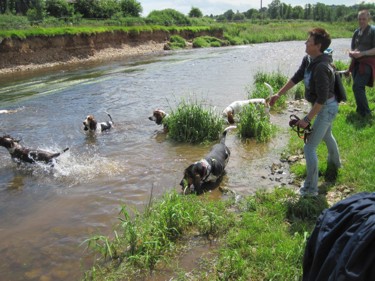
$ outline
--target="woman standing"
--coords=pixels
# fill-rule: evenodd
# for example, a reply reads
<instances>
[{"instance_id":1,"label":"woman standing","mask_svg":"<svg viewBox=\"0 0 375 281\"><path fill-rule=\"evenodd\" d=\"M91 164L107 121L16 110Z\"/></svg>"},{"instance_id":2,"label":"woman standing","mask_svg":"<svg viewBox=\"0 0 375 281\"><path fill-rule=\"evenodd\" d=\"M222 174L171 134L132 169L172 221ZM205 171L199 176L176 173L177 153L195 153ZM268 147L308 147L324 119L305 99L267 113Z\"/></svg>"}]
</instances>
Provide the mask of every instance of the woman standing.
<instances>
[{"instance_id":1,"label":"woman standing","mask_svg":"<svg viewBox=\"0 0 375 281\"><path fill-rule=\"evenodd\" d=\"M301 195L307 195L314 196L318 195L318 167L317 148L322 139L325 143L328 150L327 169L326 176L334 177L334 180L337 175L337 171L341 164L338 147L335 139L332 134L332 124L338 112L338 105L334 93L334 80L333 69L331 65L332 59L330 55L324 53L331 43L330 35L323 29L319 28L315 28L308 32L309 36L305 43L307 56L304 57L298 70L286 84L276 94L271 97L270 105L272 106L280 96L284 94L298 83L304 80L305 88L305 99L310 102L312 106L308 114L296 123L297 127L304 128L308 127L313 119L312 131L307 140L304 146L304 151L307 173L306 178L300 190Z\"/></svg>"}]
</instances>

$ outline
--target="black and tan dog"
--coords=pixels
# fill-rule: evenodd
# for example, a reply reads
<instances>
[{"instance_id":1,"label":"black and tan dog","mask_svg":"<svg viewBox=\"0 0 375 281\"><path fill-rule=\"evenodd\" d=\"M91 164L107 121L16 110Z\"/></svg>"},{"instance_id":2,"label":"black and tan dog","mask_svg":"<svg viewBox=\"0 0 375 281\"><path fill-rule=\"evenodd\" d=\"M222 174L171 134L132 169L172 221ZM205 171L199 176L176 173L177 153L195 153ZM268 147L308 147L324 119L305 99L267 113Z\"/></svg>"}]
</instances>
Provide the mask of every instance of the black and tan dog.
<instances>
[{"instance_id":1,"label":"black and tan dog","mask_svg":"<svg viewBox=\"0 0 375 281\"><path fill-rule=\"evenodd\" d=\"M102 122L97 122L93 115L88 115L84 121L83 120L84 130L89 132L92 133L98 133L109 130L114 126L114 123L110 114L108 113L107 112L108 118L109 116L110 121Z\"/></svg>"},{"instance_id":2,"label":"black and tan dog","mask_svg":"<svg viewBox=\"0 0 375 281\"><path fill-rule=\"evenodd\" d=\"M213 183L217 181L224 173L225 168L229 160L230 154L230 150L225 144L226 135L229 130L236 128L236 126L228 126L224 131L220 143L214 145L208 154L202 159L192 164L184 170L184 176L180 183L184 194L191 193L191 192L202 193L204 190L202 185L206 183Z\"/></svg>"},{"instance_id":3,"label":"black and tan dog","mask_svg":"<svg viewBox=\"0 0 375 281\"><path fill-rule=\"evenodd\" d=\"M50 152L45 150L25 148L19 143L20 141L8 135L3 135L5 136L0 137L0 145L6 148L14 161L18 163L24 162L27 163L33 163L40 162L48 164L54 164L54 160L64 152L68 150L69 148L64 149L62 152Z\"/></svg>"}]
</instances>

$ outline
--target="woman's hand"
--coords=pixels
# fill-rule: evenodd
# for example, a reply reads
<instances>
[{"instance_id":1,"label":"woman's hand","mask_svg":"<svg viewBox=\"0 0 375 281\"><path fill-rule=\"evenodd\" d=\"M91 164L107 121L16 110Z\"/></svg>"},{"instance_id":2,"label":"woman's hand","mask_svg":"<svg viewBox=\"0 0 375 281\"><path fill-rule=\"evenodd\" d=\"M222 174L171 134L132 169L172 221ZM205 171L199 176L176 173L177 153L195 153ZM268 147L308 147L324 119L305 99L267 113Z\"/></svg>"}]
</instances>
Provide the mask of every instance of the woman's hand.
<instances>
[{"instance_id":1,"label":"woman's hand","mask_svg":"<svg viewBox=\"0 0 375 281\"><path fill-rule=\"evenodd\" d=\"M304 119L301 119L297 121L296 125L299 127L304 129L310 125L310 123L305 121Z\"/></svg>"},{"instance_id":2,"label":"woman's hand","mask_svg":"<svg viewBox=\"0 0 375 281\"><path fill-rule=\"evenodd\" d=\"M273 106L279 98L280 97L279 94L277 94L273 95L270 99L270 103L269 101L270 106Z\"/></svg>"}]
</instances>

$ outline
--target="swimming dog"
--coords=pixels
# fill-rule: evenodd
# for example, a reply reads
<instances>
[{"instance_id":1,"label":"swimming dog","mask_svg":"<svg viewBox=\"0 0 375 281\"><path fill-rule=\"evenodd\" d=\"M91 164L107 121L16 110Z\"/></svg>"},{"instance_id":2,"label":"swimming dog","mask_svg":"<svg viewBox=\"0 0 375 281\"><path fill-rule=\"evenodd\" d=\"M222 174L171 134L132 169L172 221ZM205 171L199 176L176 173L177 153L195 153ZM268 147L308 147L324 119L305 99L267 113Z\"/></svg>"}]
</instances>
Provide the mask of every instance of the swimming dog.
<instances>
[{"instance_id":1,"label":"swimming dog","mask_svg":"<svg viewBox=\"0 0 375 281\"><path fill-rule=\"evenodd\" d=\"M11 157L15 162L19 163L23 162L32 164L38 162L42 162L48 164L53 164L54 159L61 155L61 154L70 148L66 148L61 152L51 152L43 150L26 148L19 143L20 141L8 135L3 135L5 136L0 137L0 145L6 148L11 156Z\"/></svg>"},{"instance_id":2,"label":"swimming dog","mask_svg":"<svg viewBox=\"0 0 375 281\"><path fill-rule=\"evenodd\" d=\"M270 107L269 102L270 98L253 98L254 99L242 100L234 101L223 110L223 116L228 119L228 123L233 124L235 123L234 116L235 114L239 114L246 105L251 104L263 104L268 112ZM269 97L273 96L273 90L271 86L267 83L264 83L269 90L270 94Z\"/></svg>"},{"instance_id":3,"label":"swimming dog","mask_svg":"<svg viewBox=\"0 0 375 281\"><path fill-rule=\"evenodd\" d=\"M162 121L165 121L165 117L166 119L168 116L168 114L164 111L160 109L157 109L153 111L153 115L148 118L149 120L153 121L158 125L163 125L164 131L167 131L167 125Z\"/></svg>"},{"instance_id":4,"label":"swimming dog","mask_svg":"<svg viewBox=\"0 0 375 281\"><path fill-rule=\"evenodd\" d=\"M110 121L102 122L97 122L93 115L88 115L84 121L83 120L84 130L86 131L94 133L95 132L101 132L109 130L114 126L114 123L110 114L108 113L107 112L108 118L109 116Z\"/></svg>"},{"instance_id":5,"label":"swimming dog","mask_svg":"<svg viewBox=\"0 0 375 281\"><path fill-rule=\"evenodd\" d=\"M10 114L15 113L23 109L24 108L20 108L18 109L10 110L4 109L0 110L0 114Z\"/></svg>"},{"instance_id":6,"label":"swimming dog","mask_svg":"<svg viewBox=\"0 0 375 281\"><path fill-rule=\"evenodd\" d=\"M211 182L211 183L215 183L224 173L225 168L229 160L230 154L229 148L225 145L225 141L227 133L230 129L236 128L236 126L228 126L224 131L222 135L221 139L219 143L214 145L208 154L202 159L192 164L185 169L183 178L180 183L184 194L192 192L201 193L203 192L203 184Z\"/></svg>"}]
</instances>

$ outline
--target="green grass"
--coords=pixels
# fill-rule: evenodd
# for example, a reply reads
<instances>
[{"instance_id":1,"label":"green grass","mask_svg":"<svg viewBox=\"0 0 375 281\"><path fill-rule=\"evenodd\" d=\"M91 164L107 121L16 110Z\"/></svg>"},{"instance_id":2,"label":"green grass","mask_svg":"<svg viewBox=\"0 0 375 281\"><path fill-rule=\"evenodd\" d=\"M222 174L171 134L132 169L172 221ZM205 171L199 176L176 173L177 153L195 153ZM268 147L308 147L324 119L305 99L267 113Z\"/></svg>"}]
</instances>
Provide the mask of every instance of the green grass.
<instances>
[{"instance_id":1,"label":"green grass","mask_svg":"<svg viewBox=\"0 0 375 281\"><path fill-rule=\"evenodd\" d=\"M178 35L172 35L170 38L169 43L168 41L167 45L170 50L182 49L185 48L187 44L185 39Z\"/></svg>"},{"instance_id":2,"label":"green grass","mask_svg":"<svg viewBox=\"0 0 375 281\"><path fill-rule=\"evenodd\" d=\"M193 143L201 143L214 141L218 140L223 130L224 126L223 118L212 108L204 106L202 101L191 99L183 99L179 104L177 108L172 110L165 122L168 129L168 137L173 140L178 142Z\"/></svg>"},{"instance_id":3,"label":"green grass","mask_svg":"<svg viewBox=\"0 0 375 281\"><path fill-rule=\"evenodd\" d=\"M84 280L117 280L134 279L140 274L147 275L159 265L169 262L172 256L182 249L178 242L183 237L194 231L194 233L210 239L217 237L228 231L233 224L233 214L228 211L224 202L211 202L204 196L198 197L194 195L188 196L181 196L174 192L169 192L157 201L150 203L145 213L141 215L137 212L131 216L124 206L120 213L120 222L115 232L115 238L111 240L102 236L95 236L85 241L89 248L101 258L101 262L85 274ZM110 274L108 274L107 268L110 268Z\"/></svg>"},{"instance_id":4,"label":"green grass","mask_svg":"<svg viewBox=\"0 0 375 281\"><path fill-rule=\"evenodd\" d=\"M265 107L262 103L258 105L250 104L243 108L239 115L239 121L237 125L238 130L237 131L240 138L244 139L253 138L259 142L265 142L269 141L276 131L274 126L271 124L269 116L265 109Z\"/></svg>"}]
</instances>

